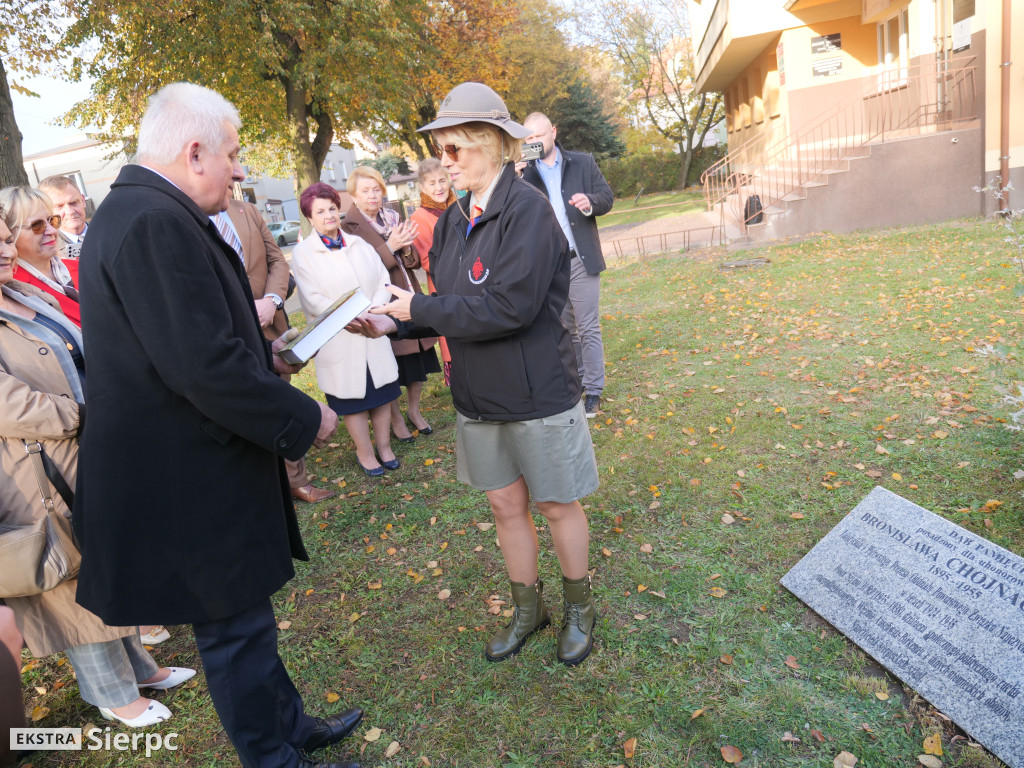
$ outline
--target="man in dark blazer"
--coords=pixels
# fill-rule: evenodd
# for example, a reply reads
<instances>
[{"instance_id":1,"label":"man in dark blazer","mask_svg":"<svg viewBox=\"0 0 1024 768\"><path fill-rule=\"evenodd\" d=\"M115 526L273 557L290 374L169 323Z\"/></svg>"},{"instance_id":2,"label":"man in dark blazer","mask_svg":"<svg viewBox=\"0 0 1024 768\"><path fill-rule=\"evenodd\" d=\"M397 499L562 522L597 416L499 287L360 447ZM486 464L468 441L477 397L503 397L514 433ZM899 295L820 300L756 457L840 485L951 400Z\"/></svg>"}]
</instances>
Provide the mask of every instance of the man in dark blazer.
<instances>
[{"instance_id":1,"label":"man in dark blazer","mask_svg":"<svg viewBox=\"0 0 1024 768\"><path fill-rule=\"evenodd\" d=\"M276 373L297 371L277 356L263 337L243 265L208 217L226 209L234 182L241 180L237 112L219 93L181 82L163 88L151 99L138 131L138 165L126 165L94 217L81 257L82 303L89 308L82 324L89 356L87 406L91 418L82 435L74 524L83 554L76 600L111 625L192 624L212 701L245 768L317 766L304 754L347 736L363 715L358 708L325 721L309 716L278 655L276 622L269 597L293 576L292 558L306 559L280 456L298 460L311 445L324 445L338 426L336 414L283 381ZM324 763L335 768L355 763Z\"/></svg>"},{"instance_id":2,"label":"man in dark blazer","mask_svg":"<svg viewBox=\"0 0 1024 768\"><path fill-rule=\"evenodd\" d=\"M525 141L543 143L543 155L539 160L531 161L522 169L522 177L547 195L570 246L571 274L569 297L561 318L572 336L584 393L584 403L587 418L594 418L598 413L605 382L603 347L599 315L600 274L606 267L597 230L596 217L608 213L613 206L613 194L592 156L588 153L565 151L556 143L557 129L543 113L536 112L525 118L524 125L532 132Z\"/></svg>"},{"instance_id":3,"label":"man in dark blazer","mask_svg":"<svg viewBox=\"0 0 1024 768\"><path fill-rule=\"evenodd\" d=\"M254 304L259 321L267 340L273 342L288 330L289 324L283 303L287 294L290 270L288 262L255 205L247 202L232 199L222 216L226 216L238 239L241 250L240 254L254 299ZM294 461L284 460L292 497L297 500L314 503L333 497L336 493L309 484L304 458ZM291 374L283 373L281 377L288 381Z\"/></svg>"}]
</instances>

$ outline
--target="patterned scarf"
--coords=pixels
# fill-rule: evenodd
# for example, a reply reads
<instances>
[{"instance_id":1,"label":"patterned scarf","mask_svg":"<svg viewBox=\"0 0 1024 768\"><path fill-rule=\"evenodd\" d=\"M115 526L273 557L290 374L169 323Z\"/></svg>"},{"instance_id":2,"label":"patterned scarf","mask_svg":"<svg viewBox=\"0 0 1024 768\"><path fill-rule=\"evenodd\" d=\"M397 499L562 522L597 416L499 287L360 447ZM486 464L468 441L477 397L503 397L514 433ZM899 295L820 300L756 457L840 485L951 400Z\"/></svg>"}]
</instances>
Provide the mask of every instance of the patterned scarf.
<instances>
[{"instance_id":1,"label":"patterned scarf","mask_svg":"<svg viewBox=\"0 0 1024 768\"><path fill-rule=\"evenodd\" d=\"M395 211L386 207L382 207L376 216L372 218L363 213L363 215L371 226L381 237L386 242L393 230L400 222L400 215Z\"/></svg>"},{"instance_id":2,"label":"patterned scarf","mask_svg":"<svg viewBox=\"0 0 1024 768\"><path fill-rule=\"evenodd\" d=\"M421 207L429 212L437 218L453 203L457 200L457 197L452 189L449 189L448 199L442 203L437 202L426 194L421 191Z\"/></svg>"},{"instance_id":3,"label":"patterned scarf","mask_svg":"<svg viewBox=\"0 0 1024 768\"><path fill-rule=\"evenodd\" d=\"M346 245L343 238L342 232L339 230L337 238L333 239L318 232L317 233L325 246L330 250L338 250L343 249Z\"/></svg>"}]
</instances>

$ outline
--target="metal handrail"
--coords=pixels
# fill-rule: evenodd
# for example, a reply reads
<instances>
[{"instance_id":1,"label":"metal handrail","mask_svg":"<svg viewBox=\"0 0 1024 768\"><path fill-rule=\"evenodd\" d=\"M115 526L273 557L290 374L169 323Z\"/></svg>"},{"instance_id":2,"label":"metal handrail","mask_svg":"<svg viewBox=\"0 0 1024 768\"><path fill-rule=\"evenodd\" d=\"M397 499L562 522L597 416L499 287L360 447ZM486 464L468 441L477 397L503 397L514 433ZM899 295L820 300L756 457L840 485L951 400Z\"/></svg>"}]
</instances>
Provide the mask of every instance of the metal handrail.
<instances>
[{"instance_id":1,"label":"metal handrail","mask_svg":"<svg viewBox=\"0 0 1024 768\"><path fill-rule=\"evenodd\" d=\"M701 177L707 210L732 198L736 216L745 227L759 211L738 211L742 200L757 195L762 208L771 212L781 203L801 197L805 186L824 183L822 178L839 169L850 157L863 156L863 148L870 143L952 129L977 117L977 94L975 56L966 56L944 62L933 62L881 73L864 78L864 87L858 97L828 110L804 129L781 138L762 153L753 148L760 137L753 137L708 168Z\"/></svg>"}]
</instances>

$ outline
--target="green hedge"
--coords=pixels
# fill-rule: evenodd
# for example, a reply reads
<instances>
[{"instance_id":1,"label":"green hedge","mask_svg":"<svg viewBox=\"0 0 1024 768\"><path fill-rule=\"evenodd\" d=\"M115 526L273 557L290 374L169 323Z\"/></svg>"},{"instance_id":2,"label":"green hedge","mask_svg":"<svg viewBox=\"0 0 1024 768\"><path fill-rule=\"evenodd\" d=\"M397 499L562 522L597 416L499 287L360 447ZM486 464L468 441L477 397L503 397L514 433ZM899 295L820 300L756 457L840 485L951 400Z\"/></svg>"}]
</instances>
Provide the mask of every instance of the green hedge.
<instances>
[{"instance_id":1,"label":"green hedge","mask_svg":"<svg viewBox=\"0 0 1024 768\"><path fill-rule=\"evenodd\" d=\"M681 168L681 155L669 152L637 154L605 160L601 164L601 170L612 189L616 197L630 197L636 195L642 186L645 193L652 193L670 191L678 188L678 178ZM723 155L725 147L714 146L698 149L690 168L689 179L691 185L699 183L700 175L703 170Z\"/></svg>"}]
</instances>

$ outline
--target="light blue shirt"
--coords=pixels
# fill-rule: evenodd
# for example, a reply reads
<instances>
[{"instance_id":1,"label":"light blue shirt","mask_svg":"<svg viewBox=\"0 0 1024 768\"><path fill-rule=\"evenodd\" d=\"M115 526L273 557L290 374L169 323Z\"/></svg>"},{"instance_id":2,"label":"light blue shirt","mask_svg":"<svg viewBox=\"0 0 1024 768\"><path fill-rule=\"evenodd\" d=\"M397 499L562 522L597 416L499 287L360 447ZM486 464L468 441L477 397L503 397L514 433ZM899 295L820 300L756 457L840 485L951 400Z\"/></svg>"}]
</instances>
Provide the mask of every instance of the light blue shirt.
<instances>
[{"instance_id":1,"label":"light blue shirt","mask_svg":"<svg viewBox=\"0 0 1024 768\"><path fill-rule=\"evenodd\" d=\"M553 166L549 166L541 159L535 160L535 167L544 183L546 188L548 197L557 220L569 243L571 249L576 250L576 245L568 219L561 188L562 170L561 162L562 158L560 150L556 147L556 160Z\"/></svg>"}]
</instances>

